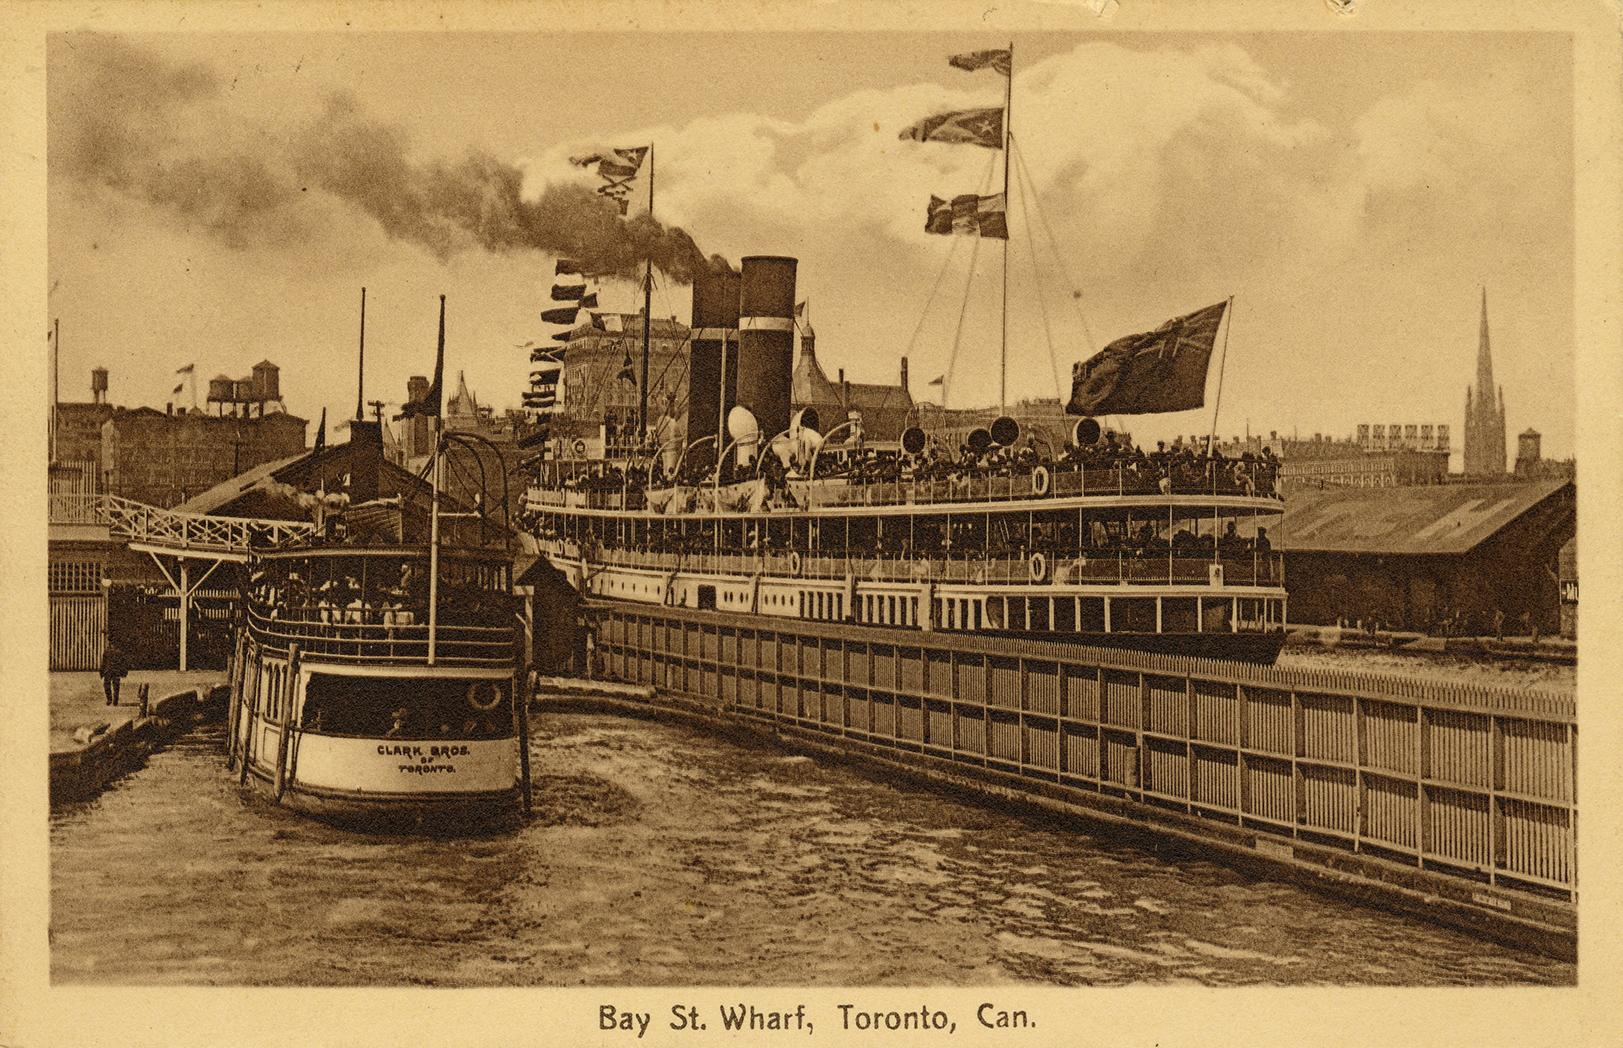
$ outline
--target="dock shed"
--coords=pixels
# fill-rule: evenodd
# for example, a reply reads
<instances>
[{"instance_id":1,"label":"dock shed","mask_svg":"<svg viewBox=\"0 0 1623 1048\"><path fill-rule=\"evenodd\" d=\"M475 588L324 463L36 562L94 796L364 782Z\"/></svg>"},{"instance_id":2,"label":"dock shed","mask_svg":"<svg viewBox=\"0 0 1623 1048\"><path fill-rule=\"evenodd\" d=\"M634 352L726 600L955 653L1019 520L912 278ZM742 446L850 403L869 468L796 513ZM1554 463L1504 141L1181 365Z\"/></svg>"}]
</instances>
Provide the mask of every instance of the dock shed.
<instances>
[{"instance_id":1,"label":"dock shed","mask_svg":"<svg viewBox=\"0 0 1623 1048\"><path fill-rule=\"evenodd\" d=\"M1549 635L1562 628L1559 552L1575 535L1575 483L1569 479L1530 482L1304 491L1290 495L1276 541L1285 556L1290 621L1307 625L1377 620L1385 628L1433 631L1450 622L1455 633L1493 633L1495 611L1503 611L1505 632L1521 635L1532 625Z\"/></svg>"}]
</instances>

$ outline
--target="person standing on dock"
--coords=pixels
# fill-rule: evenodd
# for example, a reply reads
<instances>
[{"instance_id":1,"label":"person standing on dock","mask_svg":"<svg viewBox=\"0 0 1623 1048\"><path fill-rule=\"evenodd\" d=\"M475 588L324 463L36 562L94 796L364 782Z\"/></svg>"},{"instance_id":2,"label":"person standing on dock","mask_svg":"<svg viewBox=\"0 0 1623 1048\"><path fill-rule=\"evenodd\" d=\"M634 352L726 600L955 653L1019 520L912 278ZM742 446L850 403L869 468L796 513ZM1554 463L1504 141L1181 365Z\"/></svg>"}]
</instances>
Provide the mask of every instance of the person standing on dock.
<instances>
[{"instance_id":1,"label":"person standing on dock","mask_svg":"<svg viewBox=\"0 0 1623 1048\"><path fill-rule=\"evenodd\" d=\"M105 705L118 705L121 680L129 671L128 659L118 645L109 638L101 658L99 670L104 689Z\"/></svg>"}]
</instances>

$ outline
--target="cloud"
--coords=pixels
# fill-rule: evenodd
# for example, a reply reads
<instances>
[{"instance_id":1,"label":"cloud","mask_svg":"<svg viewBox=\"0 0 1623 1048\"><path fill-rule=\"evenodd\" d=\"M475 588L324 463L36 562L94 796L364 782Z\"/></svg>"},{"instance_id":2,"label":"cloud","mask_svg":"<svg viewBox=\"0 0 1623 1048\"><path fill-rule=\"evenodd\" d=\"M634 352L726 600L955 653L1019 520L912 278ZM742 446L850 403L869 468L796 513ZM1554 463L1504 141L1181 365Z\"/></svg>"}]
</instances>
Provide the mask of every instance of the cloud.
<instances>
[{"instance_id":1,"label":"cloud","mask_svg":"<svg viewBox=\"0 0 1623 1048\"><path fill-rule=\"evenodd\" d=\"M174 64L119 37L86 33L65 35L50 101L50 161L53 174L151 206L152 212L237 250L309 244L331 233L322 196L367 216L389 237L424 249L442 262L461 252L533 251L574 257L595 272L628 276L647 259L680 281L707 260L684 230L642 217L623 221L614 205L573 183L548 186L532 197L523 196L520 168L473 147L454 158L416 156L406 129L371 117L348 92L333 93L320 111L269 122L240 113L218 75L199 63Z\"/></svg>"}]
</instances>

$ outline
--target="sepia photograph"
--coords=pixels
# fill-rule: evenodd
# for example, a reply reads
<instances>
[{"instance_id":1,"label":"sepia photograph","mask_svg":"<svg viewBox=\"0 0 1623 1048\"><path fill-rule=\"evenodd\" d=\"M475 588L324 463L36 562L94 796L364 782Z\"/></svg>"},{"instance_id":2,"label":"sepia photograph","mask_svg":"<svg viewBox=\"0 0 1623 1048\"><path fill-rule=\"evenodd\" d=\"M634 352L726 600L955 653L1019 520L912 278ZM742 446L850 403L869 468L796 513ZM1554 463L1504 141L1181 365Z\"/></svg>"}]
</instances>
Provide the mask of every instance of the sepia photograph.
<instances>
[{"instance_id":1,"label":"sepia photograph","mask_svg":"<svg viewBox=\"0 0 1623 1048\"><path fill-rule=\"evenodd\" d=\"M39 977L47 992L203 990L207 1017L248 988L403 991L523 989L524 1028L463 1029L442 1043L1071 1043L1098 988L1576 988L1580 985L1579 670L1609 656L1612 602L1579 616L1579 563L1615 577L1609 534L1579 530L1579 460L1600 528L1618 484L1615 408L1582 440L1585 396L1616 404L1616 268L1585 263L1589 233L1616 232L1616 157L1591 167L1583 106L1616 56L1616 15L1508 23L1371 21L1373 4L1319 3L1280 23L1095 1L947 16L724 5L686 21L677 7L457 9L449 25L309 7L307 23L250 17L61 18L37 33L41 254L15 271L27 289L18 345L44 380L7 393L47 435L7 468L44 491L38 570L7 576L7 604L39 605L26 703L41 723ZM379 1032L333 1025L322 1043L370 1043ZM1611 718L1603 680L1583 718ZM258 1023L212 1043L259 1043ZM1217 1043L1192 1027L1159 1043Z\"/></svg>"}]
</instances>

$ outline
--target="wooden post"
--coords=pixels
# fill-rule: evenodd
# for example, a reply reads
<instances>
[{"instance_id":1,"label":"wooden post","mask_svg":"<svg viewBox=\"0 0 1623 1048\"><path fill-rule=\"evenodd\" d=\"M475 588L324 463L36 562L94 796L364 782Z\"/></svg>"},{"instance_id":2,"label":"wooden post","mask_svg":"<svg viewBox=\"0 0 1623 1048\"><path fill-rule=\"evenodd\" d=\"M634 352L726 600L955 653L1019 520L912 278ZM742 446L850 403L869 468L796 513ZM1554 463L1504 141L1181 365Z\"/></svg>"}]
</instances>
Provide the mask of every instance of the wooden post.
<instances>
[{"instance_id":1,"label":"wooden post","mask_svg":"<svg viewBox=\"0 0 1623 1048\"><path fill-rule=\"evenodd\" d=\"M179 561L179 644L178 669L182 672L188 672L188 644L191 589L189 579L189 567L186 560L183 556Z\"/></svg>"}]
</instances>

